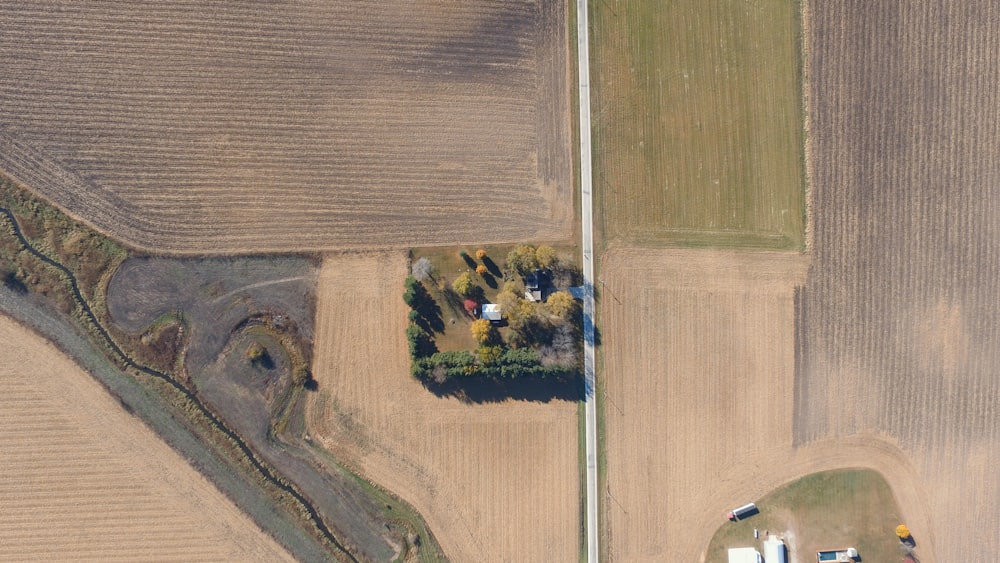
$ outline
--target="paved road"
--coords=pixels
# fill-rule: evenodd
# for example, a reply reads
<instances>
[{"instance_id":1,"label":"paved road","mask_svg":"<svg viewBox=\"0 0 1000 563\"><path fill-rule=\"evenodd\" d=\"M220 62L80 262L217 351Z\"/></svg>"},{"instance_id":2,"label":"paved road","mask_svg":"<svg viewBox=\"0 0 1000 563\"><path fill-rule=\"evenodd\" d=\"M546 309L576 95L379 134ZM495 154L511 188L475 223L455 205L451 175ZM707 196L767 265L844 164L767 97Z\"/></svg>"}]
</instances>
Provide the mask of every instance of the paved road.
<instances>
[{"instance_id":1,"label":"paved road","mask_svg":"<svg viewBox=\"0 0 1000 563\"><path fill-rule=\"evenodd\" d=\"M594 308L594 265L592 211L592 179L589 74L588 0L577 0L579 93L580 137L582 212L582 237L584 296L584 366L586 393L585 408L586 438L586 515L587 559L588 563L597 563L599 556L597 461L597 437L595 395Z\"/></svg>"}]
</instances>

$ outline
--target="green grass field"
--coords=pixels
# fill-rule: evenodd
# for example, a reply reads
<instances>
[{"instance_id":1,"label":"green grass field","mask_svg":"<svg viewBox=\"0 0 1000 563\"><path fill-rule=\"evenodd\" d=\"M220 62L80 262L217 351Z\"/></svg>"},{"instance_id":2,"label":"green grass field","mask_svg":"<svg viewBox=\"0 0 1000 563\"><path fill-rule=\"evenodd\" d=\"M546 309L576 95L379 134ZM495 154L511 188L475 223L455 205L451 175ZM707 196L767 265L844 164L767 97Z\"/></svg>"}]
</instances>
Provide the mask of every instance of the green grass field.
<instances>
[{"instance_id":1,"label":"green grass field","mask_svg":"<svg viewBox=\"0 0 1000 563\"><path fill-rule=\"evenodd\" d=\"M789 549L790 560L815 561L817 550L856 547L863 561L876 562L901 561L902 551L894 530L901 521L899 508L889 486L880 474L870 470L852 469L825 472L809 475L787 485L756 502L761 513L735 523L725 522L714 535L708 549L706 561L710 563L724 563L727 559L727 549L733 547L754 547L761 551L765 530L777 535L794 534L794 540L785 535ZM759 529L760 539L754 540L753 529Z\"/></svg>"},{"instance_id":2,"label":"green grass field","mask_svg":"<svg viewBox=\"0 0 1000 563\"><path fill-rule=\"evenodd\" d=\"M793 0L679 0L670 2L603 0L591 3L595 193L599 199L595 216L607 243L617 239L648 244L800 249L804 247L806 181L805 177L800 4Z\"/></svg>"}]
</instances>

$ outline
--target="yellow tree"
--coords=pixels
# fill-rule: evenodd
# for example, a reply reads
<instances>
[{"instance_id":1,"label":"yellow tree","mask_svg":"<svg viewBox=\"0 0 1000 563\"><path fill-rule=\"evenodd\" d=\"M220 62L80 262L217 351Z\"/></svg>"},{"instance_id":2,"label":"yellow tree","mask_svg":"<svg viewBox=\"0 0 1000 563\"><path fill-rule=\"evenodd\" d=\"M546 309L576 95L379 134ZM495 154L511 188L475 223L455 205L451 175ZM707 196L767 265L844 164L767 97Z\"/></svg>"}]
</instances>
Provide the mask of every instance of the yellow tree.
<instances>
[{"instance_id":1,"label":"yellow tree","mask_svg":"<svg viewBox=\"0 0 1000 563\"><path fill-rule=\"evenodd\" d=\"M524 275L538 267L538 263L535 248L529 245L520 245L513 250L508 254L506 259L507 267L517 273Z\"/></svg>"},{"instance_id":2,"label":"yellow tree","mask_svg":"<svg viewBox=\"0 0 1000 563\"><path fill-rule=\"evenodd\" d=\"M483 249L479 249L476 251L476 255L477 259L482 260L487 256L487 252Z\"/></svg>"},{"instance_id":3,"label":"yellow tree","mask_svg":"<svg viewBox=\"0 0 1000 563\"><path fill-rule=\"evenodd\" d=\"M507 319L508 324L514 331L521 331L532 318L536 316L537 310L537 304L523 299L518 299L513 307L504 309L504 313Z\"/></svg>"},{"instance_id":4,"label":"yellow tree","mask_svg":"<svg viewBox=\"0 0 1000 563\"><path fill-rule=\"evenodd\" d=\"M523 295L523 288L518 293L515 287L510 287L511 284L507 284L502 291L499 292L496 297L496 303L501 306L501 310L506 311L513 309L517 306L519 301L523 299L520 295Z\"/></svg>"},{"instance_id":5,"label":"yellow tree","mask_svg":"<svg viewBox=\"0 0 1000 563\"><path fill-rule=\"evenodd\" d=\"M482 345L477 348L476 352L482 364L487 366L495 363L500 359L503 354L503 348L499 346Z\"/></svg>"},{"instance_id":6,"label":"yellow tree","mask_svg":"<svg viewBox=\"0 0 1000 563\"><path fill-rule=\"evenodd\" d=\"M539 267L547 269L552 268L557 261L557 255L555 250L551 246L545 245L540 245L535 252L536 260Z\"/></svg>"},{"instance_id":7,"label":"yellow tree","mask_svg":"<svg viewBox=\"0 0 1000 563\"><path fill-rule=\"evenodd\" d=\"M545 304L550 314L561 319L567 319L575 311L577 304L575 300L569 292L565 291L558 291L549 296Z\"/></svg>"},{"instance_id":8,"label":"yellow tree","mask_svg":"<svg viewBox=\"0 0 1000 563\"><path fill-rule=\"evenodd\" d=\"M481 264L476 267L476 273L481 276L485 276L486 275L488 270L486 266Z\"/></svg>"},{"instance_id":9,"label":"yellow tree","mask_svg":"<svg viewBox=\"0 0 1000 563\"><path fill-rule=\"evenodd\" d=\"M493 327L490 321L483 319L478 319L471 324L471 331L478 344L483 344L489 341L492 337Z\"/></svg>"},{"instance_id":10,"label":"yellow tree","mask_svg":"<svg viewBox=\"0 0 1000 563\"><path fill-rule=\"evenodd\" d=\"M905 524L901 524L896 527L896 535L902 540L909 538L911 534L908 528Z\"/></svg>"},{"instance_id":11,"label":"yellow tree","mask_svg":"<svg viewBox=\"0 0 1000 563\"><path fill-rule=\"evenodd\" d=\"M475 284L472 278L468 272L463 272L452 282L452 287L455 292L462 296L469 296L472 292Z\"/></svg>"}]
</instances>

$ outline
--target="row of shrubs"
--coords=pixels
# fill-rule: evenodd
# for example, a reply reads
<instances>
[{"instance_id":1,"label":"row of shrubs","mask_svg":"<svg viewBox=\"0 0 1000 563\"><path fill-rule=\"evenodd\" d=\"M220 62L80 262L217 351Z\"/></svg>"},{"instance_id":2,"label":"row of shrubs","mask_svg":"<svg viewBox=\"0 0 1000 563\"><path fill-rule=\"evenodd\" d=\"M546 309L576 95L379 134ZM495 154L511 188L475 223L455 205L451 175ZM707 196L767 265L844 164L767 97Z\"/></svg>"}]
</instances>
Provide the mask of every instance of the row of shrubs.
<instances>
[{"instance_id":1,"label":"row of shrubs","mask_svg":"<svg viewBox=\"0 0 1000 563\"><path fill-rule=\"evenodd\" d=\"M562 378L572 376L575 370L557 366L543 366L540 362L537 352L529 347L517 349L505 349L488 363L483 361L482 348L475 353L466 350L446 352L437 352L427 357L413 357L411 365L411 372L413 376L423 380L442 380L448 378L473 377L481 377L499 379L510 379L527 377L544 378Z\"/></svg>"}]
</instances>

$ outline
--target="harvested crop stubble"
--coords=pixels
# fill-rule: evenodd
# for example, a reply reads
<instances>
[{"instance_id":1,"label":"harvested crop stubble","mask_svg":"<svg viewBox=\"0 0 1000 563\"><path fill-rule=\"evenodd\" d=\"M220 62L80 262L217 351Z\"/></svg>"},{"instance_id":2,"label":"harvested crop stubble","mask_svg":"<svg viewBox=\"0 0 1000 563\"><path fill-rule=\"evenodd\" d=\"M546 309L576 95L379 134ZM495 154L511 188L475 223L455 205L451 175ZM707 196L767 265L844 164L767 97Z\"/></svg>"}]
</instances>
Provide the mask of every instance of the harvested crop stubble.
<instances>
[{"instance_id":1,"label":"harvested crop stubble","mask_svg":"<svg viewBox=\"0 0 1000 563\"><path fill-rule=\"evenodd\" d=\"M796 312L801 350L795 398L795 439L797 444L873 431L897 441L918 470L933 517L933 531L912 529L922 561L988 561L1000 554L1000 473L995 470L1000 454L1000 347L998 285L1000 278L1000 90L1000 4L983 0L953 0L925 3L814 2L809 15L811 169L814 228L814 264Z\"/></svg>"},{"instance_id":2,"label":"harvested crop stubble","mask_svg":"<svg viewBox=\"0 0 1000 563\"><path fill-rule=\"evenodd\" d=\"M2 2L0 12L6 31L0 39L0 166L49 199L121 240L149 250L180 253L310 250L378 245L387 246L564 237L572 223L566 13L565 4L538 0L441 2L390 0L285 3L107 2L73 0L42 4Z\"/></svg>"},{"instance_id":3,"label":"harvested crop stubble","mask_svg":"<svg viewBox=\"0 0 1000 563\"><path fill-rule=\"evenodd\" d=\"M566 561L578 558L579 510L576 404L571 402L534 403L515 401L474 405L433 395L409 374L409 358L403 334L407 325L407 308L400 297L408 267L405 253L329 256L324 263L319 280L315 375L319 390L306 412L310 436L368 477L409 501L423 516L447 555L455 561Z\"/></svg>"},{"instance_id":4,"label":"harvested crop stubble","mask_svg":"<svg viewBox=\"0 0 1000 563\"><path fill-rule=\"evenodd\" d=\"M612 561L657 560L696 561L730 504L719 483L734 480L734 475L771 457L769 443L788 451L793 365L792 283L804 275L805 259L800 255L690 251L611 250L602 263L604 286L599 308L603 327L602 350L607 396L605 403L608 495L602 499L607 519ZM709 514L705 529L693 526Z\"/></svg>"},{"instance_id":5,"label":"harvested crop stubble","mask_svg":"<svg viewBox=\"0 0 1000 563\"><path fill-rule=\"evenodd\" d=\"M290 556L138 419L131 416L90 376L40 337L5 316L0 316L0 339L7 344L0 348L0 424L4 428L0 439L0 560L44 559L49 560L83 559L137 561L249 561L291 560Z\"/></svg>"},{"instance_id":6,"label":"harvested crop stubble","mask_svg":"<svg viewBox=\"0 0 1000 563\"><path fill-rule=\"evenodd\" d=\"M606 420L607 490L602 499L607 524L608 552L611 561L698 561L727 511L802 475L839 467L869 467L880 471L891 485L906 519L922 530L929 529L922 489L913 467L894 444L872 434L839 441L827 440L796 449L793 444L793 393L795 373L794 295L796 286L804 282L808 258L799 254L722 252L716 251L611 249L602 262L604 285L600 304L606 396L604 415Z\"/></svg>"}]
</instances>

